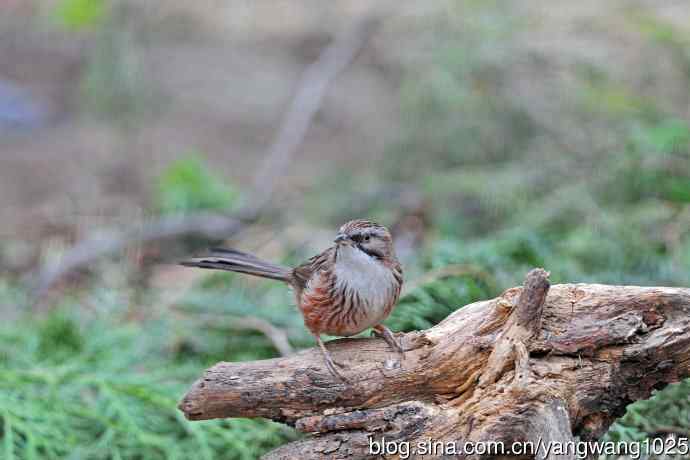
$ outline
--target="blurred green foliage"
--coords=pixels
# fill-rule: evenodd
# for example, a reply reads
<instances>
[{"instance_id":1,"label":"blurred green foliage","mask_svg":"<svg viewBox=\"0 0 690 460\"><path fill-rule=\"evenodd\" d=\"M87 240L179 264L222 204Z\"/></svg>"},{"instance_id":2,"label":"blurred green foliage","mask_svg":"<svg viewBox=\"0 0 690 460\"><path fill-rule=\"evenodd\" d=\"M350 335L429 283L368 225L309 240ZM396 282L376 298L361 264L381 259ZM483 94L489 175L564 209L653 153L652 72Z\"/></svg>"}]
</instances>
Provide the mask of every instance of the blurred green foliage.
<instances>
[{"instance_id":1,"label":"blurred green foliage","mask_svg":"<svg viewBox=\"0 0 690 460\"><path fill-rule=\"evenodd\" d=\"M55 19L62 25L70 30L76 30L93 27L103 19L107 12L107 5L106 0L61 0L55 5L54 14Z\"/></svg>"},{"instance_id":2,"label":"blurred green foliage","mask_svg":"<svg viewBox=\"0 0 690 460\"><path fill-rule=\"evenodd\" d=\"M157 459L223 458L253 460L270 447L294 438L292 431L279 425L260 420L213 421L188 423L176 406L181 395L207 363L180 352L174 333L160 334L167 328L166 324L120 322L111 315L107 320L76 318L75 314L59 310L40 320L0 326L0 430L2 444L0 457L4 459Z\"/></svg>"},{"instance_id":3,"label":"blurred green foliage","mask_svg":"<svg viewBox=\"0 0 690 460\"><path fill-rule=\"evenodd\" d=\"M150 38L147 28L137 27L135 18L141 14L133 2L108 2L104 0L63 0L56 16L66 24L71 24L70 30L90 29L88 35L90 44L85 53L84 68L79 81L81 112L90 119L95 116L101 120L111 123L123 131L123 137L133 137L148 115L157 113L165 104L166 99L162 96L160 87L150 80L150 71L146 67L146 57L142 51L142 45L146 44Z\"/></svg>"},{"instance_id":4,"label":"blurred green foliage","mask_svg":"<svg viewBox=\"0 0 690 460\"><path fill-rule=\"evenodd\" d=\"M626 414L612 427L607 435L607 440L628 442L633 441L643 441L651 434L670 431L680 435L684 433L690 434L689 424L690 418L690 379L679 383L670 385L664 390L656 393L650 399L637 402L629 406Z\"/></svg>"},{"instance_id":5,"label":"blurred green foliage","mask_svg":"<svg viewBox=\"0 0 690 460\"><path fill-rule=\"evenodd\" d=\"M166 168L160 176L156 185L155 206L158 211L164 214L182 213L203 210L228 210L237 202L238 192L212 171L198 154L193 154L184 157L174 162Z\"/></svg>"}]
</instances>

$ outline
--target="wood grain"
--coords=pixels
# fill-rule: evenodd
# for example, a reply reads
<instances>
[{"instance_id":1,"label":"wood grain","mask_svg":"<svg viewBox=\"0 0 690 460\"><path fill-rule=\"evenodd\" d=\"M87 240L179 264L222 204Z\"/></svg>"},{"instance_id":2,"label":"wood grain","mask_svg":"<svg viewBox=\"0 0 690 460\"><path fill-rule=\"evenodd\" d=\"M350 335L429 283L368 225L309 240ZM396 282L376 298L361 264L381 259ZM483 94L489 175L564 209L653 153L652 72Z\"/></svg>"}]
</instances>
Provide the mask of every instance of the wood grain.
<instances>
[{"instance_id":1,"label":"wood grain","mask_svg":"<svg viewBox=\"0 0 690 460\"><path fill-rule=\"evenodd\" d=\"M553 440L598 440L629 403L649 397L651 391L690 376L690 289L586 284L562 284L549 287L548 273L538 269L527 275L525 286L507 290L498 298L466 305L429 330L401 334L400 339L407 350L403 361L382 340L373 338L341 339L326 344L336 360L348 366L343 372L351 383L338 382L325 370L320 353L314 348L288 357L244 363L219 363L211 368L194 384L178 406L191 421L224 417L262 417L285 423L312 435L274 450L264 458L347 459L381 458L368 453L369 439L416 442L430 438L436 441L451 442ZM475 455L458 458L501 458ZM509 458L535 458L528 455Z\"/></svg>"}]
</instances>

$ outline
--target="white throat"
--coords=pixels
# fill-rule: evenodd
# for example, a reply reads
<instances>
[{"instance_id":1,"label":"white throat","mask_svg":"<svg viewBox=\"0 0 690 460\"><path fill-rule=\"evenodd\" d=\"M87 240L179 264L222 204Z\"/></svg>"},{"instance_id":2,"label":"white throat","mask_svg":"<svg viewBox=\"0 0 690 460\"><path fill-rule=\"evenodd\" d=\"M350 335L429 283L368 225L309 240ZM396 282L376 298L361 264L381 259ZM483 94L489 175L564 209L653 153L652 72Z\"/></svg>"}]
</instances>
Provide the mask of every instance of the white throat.
<instances>
[{"instance_id":1,"label":"white throat","mask_svg":"<svg viewBox=\"0 0 690 460\"><path fill-rule=\"evenodd\" d=\"M354 290L359 294L360 298L369 304L369 308L373 309L374 316L382 314L394 290L396 281L392 271L380 261L368 255L362 251L352 246L342 246L338 248L338 253L335 265L335 273L338 285Z\"/></svg>"}]
</instances>

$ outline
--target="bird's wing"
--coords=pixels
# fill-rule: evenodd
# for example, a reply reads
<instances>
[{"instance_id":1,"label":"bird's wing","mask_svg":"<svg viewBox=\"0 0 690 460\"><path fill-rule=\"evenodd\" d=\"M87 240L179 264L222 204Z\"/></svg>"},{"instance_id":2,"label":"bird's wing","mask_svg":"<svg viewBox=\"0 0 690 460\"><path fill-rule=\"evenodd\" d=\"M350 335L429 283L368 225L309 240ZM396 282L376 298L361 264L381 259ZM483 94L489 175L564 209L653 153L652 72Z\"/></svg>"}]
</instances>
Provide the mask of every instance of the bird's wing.
<instances>
[{"instance_id":1,"label":"bird's wing","mask_svg":"<svg viewBox=\"0 0 690 460\"><path fill-rule=\"evenodd\" d=\"M335 253L335 247L332 247L316 255L292 270L292 278L297 288L304 289L309 279L317 272L321 271L334 261Z\"/></svg>"}]
</instances>

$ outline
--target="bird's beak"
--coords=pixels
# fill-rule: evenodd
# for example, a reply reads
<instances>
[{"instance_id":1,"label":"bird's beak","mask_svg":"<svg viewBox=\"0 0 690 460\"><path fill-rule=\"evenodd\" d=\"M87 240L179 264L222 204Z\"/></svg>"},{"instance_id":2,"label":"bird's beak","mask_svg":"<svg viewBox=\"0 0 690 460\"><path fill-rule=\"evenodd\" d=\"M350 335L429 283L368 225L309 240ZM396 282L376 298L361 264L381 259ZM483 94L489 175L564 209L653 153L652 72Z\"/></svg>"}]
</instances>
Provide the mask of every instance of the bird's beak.
<instances>
[{"instance_id":1,"label":"bird's beak","mask_svg":"<svg viewBox=\"0 0 690 460\"><path fill-rule=\"evenodd\" d=\"M350 240L348 236L346 234L340 233L336 236L336 237L334 241L337 244L339 244Z\"/></svg>"}]
</instances>

